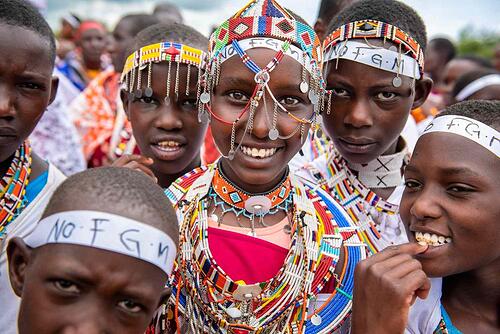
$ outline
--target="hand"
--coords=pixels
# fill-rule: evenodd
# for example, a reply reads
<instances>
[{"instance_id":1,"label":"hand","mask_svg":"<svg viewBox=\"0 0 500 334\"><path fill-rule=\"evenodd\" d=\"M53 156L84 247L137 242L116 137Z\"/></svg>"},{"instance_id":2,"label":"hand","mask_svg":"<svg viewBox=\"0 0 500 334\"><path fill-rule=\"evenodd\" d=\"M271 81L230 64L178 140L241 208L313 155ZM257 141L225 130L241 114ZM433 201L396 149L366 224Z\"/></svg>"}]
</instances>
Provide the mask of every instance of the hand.
<instances>
[{"instance_id":1,"label":"hand","mask_svg":"<svg viewBox=\"0 0 500 334\"><path fill-rule=\"evenodd\" d=\"M153 165L153 159L139 155L133 154L123 154L120 158L113 162L112 167L123 167L133 169L142 172L153 179L156 183L158 180L152 171L149 166Z\"/></svg>"},{"instance_id":2,"label":"hand","mask_svg":"<svg viewBox=\"0 0 500 334\"><path fill-rule=\"evenodd\" d=\"M417 297L424 299L428 296L430 288L430 281L423 270L420 262L415 259L415 255L425 252L428 246L423 246L416 243L409 243L404 245L392 246L358 263L355 272L352 324L352 334L368 333L373 334L384 333L403 333L408 320L409 308L415 301Z\"/></svg>"}]
</instances>

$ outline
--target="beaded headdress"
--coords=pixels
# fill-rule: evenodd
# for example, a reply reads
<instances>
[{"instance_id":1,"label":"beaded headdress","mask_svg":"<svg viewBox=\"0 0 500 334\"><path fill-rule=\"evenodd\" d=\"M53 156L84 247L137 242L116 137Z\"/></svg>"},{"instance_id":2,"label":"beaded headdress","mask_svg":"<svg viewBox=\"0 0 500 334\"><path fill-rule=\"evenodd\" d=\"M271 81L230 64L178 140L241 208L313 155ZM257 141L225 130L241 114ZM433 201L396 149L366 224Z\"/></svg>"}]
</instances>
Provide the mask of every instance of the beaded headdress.
<instances>
[{"instance_id":1,"label":"beaded headdress","mask_svg":"<svg viewBox=\"0 0 500 334\"><path fill-rule=\"evenodd\" d=\"M176 68L176 72L174 80L174 92L177 98L179 94L179 73L180 64L187 64L187 76L186 81L185 94L189 96L189 91L191 71L191 67L194 66L198 69L197 96L198 99L201 91L200 81L202 72L206 65L207 54L203 51L184 44L169 42L162 42L145 46L134 52L128 57L125 63L121 78L121 81L126 91L134 94L137 98L146 97L151 97L153 94L151 83L152 77L152 63L168 62L168 74L167 74L165 102L170 103L170 93L172 81L171 70L172 72L172 63L175 63ZM142 91L142 71L147 69L147 87Z\"/></svg>"},{"instance_id":2,"label":"beaded headdress","mask_svg":"<svg viewBox=\"0 0 500 334\"><path fill-rule=\"evenodd\" d=\"M234 134L236 124L247 111L249 113L247 131L251 132L254 114L264 94L268 94L274 100L273 119L268 121L270 139L287 138L299 131L303 134L305 124L312 124L317 125L318 121L319 108L323 90L323 83L320 68L322 60L321 44L312 27L298 20L274 0L253 0L229 19L220 25L211 36L209 46L209 59L204 82L204 90L200 98L200 104L199 115L200 119L207 119L210 115L219 121L232 127L231 149L226 157L233 158L236 149ZM255 74L256 87L248 103L236 119L225 120L212 111L210 103L212 89L219 84L220 66L224 61L235 55L239 56L248 69ZM277 101L268 85L270 74L278 65L285 55L294 59L302 65L301 82L296 88L308 96L315 109L313 115L309 118L299 117L288 111L282 104ZM267 48L277 52L275 56L264 68L260 68L245 51L254 48ZM281 136L277 128L277 112L283 112L299 123L296 129L290 136Z\"/></svg>"},{"instance_id":3,"label":"beaded headdress","mask_svg":"<svg viewBox=\"0 0 500 334\"><path fill-rule=\"evenodd\" d=\"M323 61L326 62L333 60L346 59L358 62L370 66L395 73L396 77L393 80L393 85L397 87L401 86L402 82L400 75L404 75L418 80L422 77L424 69L424 53L418 42L407 33L401 29L393 25L381 21L365 19L348 23L336 29L323 41L324 57ZM382 39L384 42L388 40L396 44L387 49L383 47L375 46L369 43L368 39ZM331 102L332 91L327 91L326 93L329 105ZM353 40L361 40L359 43Z\"/></svg>"}]
</instances>

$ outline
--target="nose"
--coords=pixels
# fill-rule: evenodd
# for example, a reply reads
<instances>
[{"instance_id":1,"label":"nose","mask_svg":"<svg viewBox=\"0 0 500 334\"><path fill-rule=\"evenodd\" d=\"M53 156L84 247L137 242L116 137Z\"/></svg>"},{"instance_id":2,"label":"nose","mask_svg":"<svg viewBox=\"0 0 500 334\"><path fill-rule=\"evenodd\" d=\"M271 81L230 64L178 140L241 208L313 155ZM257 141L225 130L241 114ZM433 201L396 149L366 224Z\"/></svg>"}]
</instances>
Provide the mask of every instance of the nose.
<instances>
[{"instance_id":1,"label":"nose","mask_svg":"<svg viewBox=\"0 0 500 334\"><path fill-rule=\"evenodd\" d=\"M180 116L181 111L177 110L177 105L173 100L172 96L170 102L167 106L165 103L162 103L158 111L158 115L154 123L155 127L169 131L181 129L183 126L183 122Z\"/></svg>"},{"instance_id":2,"label":"nose","mask_svg":"<svg viewBox=\"0 0 500 334\"><path fill-rule=\"evenodd\" d=\"M354 102L352 109L348 111L344 118L344 123L355 128L369 127L373 125L373 118L371 114L371 109L368 101L364 100L359 100Z\"/></svg>"},{"instance_id":3,"label":"nose","mask_svg":"<svg viewBox=\"0 0 500 334\"><path fill-rule=\"evenodd\" d=\"M439 200L439 193L437 187L428 186L424 186L423 191L420 191L413 202L410 208L410 214L418 220L421 221L438 219L441 215L441 208Z\"/></svg>"},{"instance_id":4,"label":"nose","mask_svg":"<svg viewBox=\"0 0 500 334\"><path fill-rule=\"evenodd\" d=\"M116 41L114 37L110 37L108 40L107 47L107 52L110 53L114 53L116 50Z\"/></svg>"},{"instance_id":5,"label":"nose","mask_svg":"<svg viewBox=\"0 0 500 334\"><path fill-rule=\"evenodd\" d=\"M272 120L269 119L272 118L272 111L266 110L264 103L264 97L258 102L259 104L254 113L252 120L248 120L253 122L252 132L254 136L260 139L264 139L268 136L271 125ZM272 105L271 101L266 101L267 105L268 106Z\"/></svg>"},{"instance_id":6,"label":"nose","mask_svg":"<svg viewBox=\"0 0 500 334\"><path fill-rule=\"evenodd\" d=\"M15 116L14 101L11 90L5 85L0 84L0 117L4 118L7 117L11 117Z\"/></svg>"}]
</instances>

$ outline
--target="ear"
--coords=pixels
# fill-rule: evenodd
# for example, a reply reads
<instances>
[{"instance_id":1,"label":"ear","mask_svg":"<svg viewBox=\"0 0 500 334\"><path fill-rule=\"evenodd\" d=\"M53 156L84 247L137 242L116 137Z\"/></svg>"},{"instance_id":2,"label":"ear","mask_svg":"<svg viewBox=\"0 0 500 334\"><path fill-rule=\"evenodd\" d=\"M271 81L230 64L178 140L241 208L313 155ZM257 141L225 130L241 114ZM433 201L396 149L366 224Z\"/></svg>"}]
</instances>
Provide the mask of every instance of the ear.
<instances>
[{"instance_id":1,"label":"ear","mask_svg":"<svg viewBox=\"0 0 500 334\"><path fill-rule=\"evenodd\" d=\"M316 33L320 41L323 41L326 33L326 27L324 22L322 18L318 18L314 25L314 30Z\"/></svg>"},{"instance_id":2,"label":"ear","mask_svg":"<svg viewBox=\"0 0 500 334\"><path fill-rule=\"evenodd\" d=\"M9 275L11 286L13 290L18 297L21 297L25 281L26 275L26 271L31 259L33 254L33 250L27 246L21 238L16 237L11 239L8 245L7 250L8 263Z\"/></svg>"},{"instance_id":3,"label":"ear","mask_svg":"<svg viewBox=\"0 0 500 334\"><path fill-rule=\"evenodd\" d=\"M431 91L433 84L433 80L428 77L424 77L415 82L415 96L414 101L412 106L412 110L417 108L421 106L426 100Z\"/></svg>"},{"instance_id":4,"label":"ear","mask_svg":"<svg viewBox=\"0 0 500 334\"><path fill-rule=\"evenodd\" d=\"M50 93L49 106L55 99L57 94L59 83L59 78L56 76L52 76L51 81L51 89Z\"/></svg>"},{"instance_id":5,"label":"ear","mask_svg":"<svg viewBox=\"0 0 500 334\"><path fill-rule=\"evenodd\" d=\"M160 295L160 301L158 307L160 307L164 304L166 304L172 293L171 289L166 287L162 290L162 291Z\"/></svg>"},{"instance_id":6,"label":"ear","mask_svg":"<svg viewBox=\"0 0 500 334\"><path fill-rule=\"evenodd\" d=\"M120 89L120 96L123 106L125 113L126 114L128 119L130 120L129 109L129 98L130 94L126 91L124 89Z\"/></svg>"}]
</instances>

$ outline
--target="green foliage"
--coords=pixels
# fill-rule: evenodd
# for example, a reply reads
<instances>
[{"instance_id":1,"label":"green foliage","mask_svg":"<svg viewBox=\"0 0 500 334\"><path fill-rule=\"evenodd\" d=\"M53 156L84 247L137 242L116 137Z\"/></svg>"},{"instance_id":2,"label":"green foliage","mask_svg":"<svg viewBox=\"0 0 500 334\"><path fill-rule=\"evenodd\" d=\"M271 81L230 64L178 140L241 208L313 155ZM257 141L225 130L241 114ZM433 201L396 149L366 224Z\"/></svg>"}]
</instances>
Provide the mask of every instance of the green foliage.
<instances>
[{"instance_id":1,"label":"green foliage","mask_svg":"<svg viewBox=\"0 0 500 334\"><path fill-rule=\"evenodd\" d=\"M484 57L490 59L492 58L496 44L500 44L500 35L498 32L485 30L475 30L470 26L465 28L461 31L459 35L459 39L457 43L458 55L473 54Z\"/></svg>"}]
</instances>

